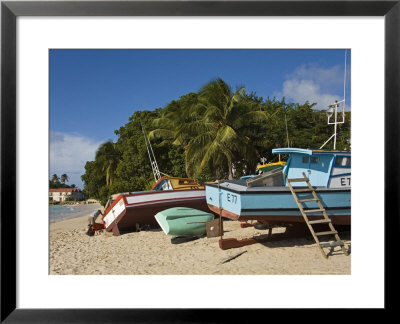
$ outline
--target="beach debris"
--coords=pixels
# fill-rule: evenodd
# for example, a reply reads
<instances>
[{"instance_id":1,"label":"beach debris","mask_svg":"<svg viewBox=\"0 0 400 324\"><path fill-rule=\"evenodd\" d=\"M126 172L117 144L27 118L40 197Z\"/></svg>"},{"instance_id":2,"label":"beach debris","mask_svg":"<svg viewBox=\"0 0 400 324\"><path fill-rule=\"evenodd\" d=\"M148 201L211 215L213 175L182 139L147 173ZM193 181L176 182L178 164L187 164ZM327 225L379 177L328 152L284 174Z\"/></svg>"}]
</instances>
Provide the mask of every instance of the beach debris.
<instances>
[{"instance_id":1,"label":"beach debris","mask_svg":"<svg viewBox=\"0 0 400 324\"><path fill-rule=\"evenodd\" d=\"M270 228L267 224L257 223L255 225L254 223L254 228L259 230L263 230L270 229Z\"/></svg>"},{"instance_id":2,"label":"beach debris","mask_svg":"<svg viewBox=\"0 0 400 324\"><path fill-rule=\"evenodd\" d=\"M104 226L103 224L94 222L93 224L88 224L88 230L87 228L86 234L90 236L94 236L97 232L99 234L103 232L104 228Z\"/></svg>"},{"instance_id":3,"label":"beach debris","mask_svg":"<svg viewBox=\"0 0 400 324\"><path fill-rule=\"evenodd\" d=\"M171 239L171 243L174 244L178 244L187 242L199 239L201 237L199 236L173 236Z\"/></svg>"},{"instance_id":4,"label":"beach debris","mask_svg":"<svg viewBox=\"0 0 400 324\"><path fill-rule=\"evenodd\" d=\"M221 263L222 264L229 262L234 259L235 259L241 255L247 252L247 250L240 252L234 255L228 257L222 260Z\"/></svg>"},{"instance_id":5,"label":"beach debris","mask_svg":"<svg viewBox=\"0 0 400 324\"><path fill-rule=\"evenodd\" d=\"M94 236L95 233L93 229L91 224L89 224L86 233L88 236Z\"/></svg>"},{"instance_id":6,"label":"beach debris","mask_svg":"<svg viewBox=\"0 0 400 324\"><path fill-rule=\"evenodd\" d=\"M104 228L104 225L100 223L96 223L96 219L97 219L99 215L103 215L103 214L100 209L97 209L88 216L88 228L86 234L90 236L94 236L96 233L96 232L100 233L103 232Z\"/></svg>"}]
</instances>

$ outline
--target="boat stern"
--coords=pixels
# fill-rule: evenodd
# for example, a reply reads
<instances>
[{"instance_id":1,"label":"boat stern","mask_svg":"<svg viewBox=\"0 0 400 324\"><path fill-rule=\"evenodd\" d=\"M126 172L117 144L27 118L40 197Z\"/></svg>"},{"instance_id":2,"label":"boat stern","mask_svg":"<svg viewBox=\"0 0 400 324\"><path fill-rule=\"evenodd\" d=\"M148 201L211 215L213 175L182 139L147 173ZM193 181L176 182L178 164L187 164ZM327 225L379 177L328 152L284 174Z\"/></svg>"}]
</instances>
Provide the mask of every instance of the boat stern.
<instances>
[{"instance_id":1,"label":"boat stern","mask_svg":"<svg viewBox=\"0 0 400 324\"><path fill-rule=\"evenodd\" d=\"M116 199L111 206L111 207L104 216L102 220L104 224L107 231L111 231L114 226L116 220L124 214L126 209L126 204L125 199L123 195L119 195Z\"/></svg>"},{"instance_id":2,"label":"boat stern","mask_svg":"<svg viewBox=\"0 0 400 324\"><path fill-rule=\"evenodd\" d=\"M215 213L224 217L232 219L237 220L240 214L241 208L241 196L236 192L229 190L229 186L234 185L226 182L218 186L218 184L206 184L206 200L207 204L211 211Z\"/></svg>"}]
</instances>

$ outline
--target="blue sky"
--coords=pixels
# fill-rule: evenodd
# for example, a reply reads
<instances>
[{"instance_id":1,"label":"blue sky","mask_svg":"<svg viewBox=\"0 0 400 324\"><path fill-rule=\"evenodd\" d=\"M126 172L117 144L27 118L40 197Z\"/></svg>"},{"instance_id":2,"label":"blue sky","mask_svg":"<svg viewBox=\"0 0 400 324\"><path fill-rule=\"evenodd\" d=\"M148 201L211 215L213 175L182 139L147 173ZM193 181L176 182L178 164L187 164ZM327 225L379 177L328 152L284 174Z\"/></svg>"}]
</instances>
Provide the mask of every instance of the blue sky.
<instances>
[{"instance_id":1,"label":"blue sky","mask_svg":"<svg viewBox=\"0 0 400 324\"><path fill-rule=\"evenodd\" d=\"M171 101L190 92L197 92L201 87L214 78L220 77L235 89L238 86L244 86L248 92L252 91L263 98L276 96L280 100L283 96L288 101L303 103L307 101L319 103L315 109L324 109L335 100L343 100L345 50L50 50L50 175L67 173L70 179L68 183L84 188L80 177L84 172L85 161L93 160L96 149L104 141L117 139L114 131L128 122L128 118L137 110L150 110L165 106ZM346 107L351 107L350 94L350 51L347 51Z\"/></svg>"}]
</instances>

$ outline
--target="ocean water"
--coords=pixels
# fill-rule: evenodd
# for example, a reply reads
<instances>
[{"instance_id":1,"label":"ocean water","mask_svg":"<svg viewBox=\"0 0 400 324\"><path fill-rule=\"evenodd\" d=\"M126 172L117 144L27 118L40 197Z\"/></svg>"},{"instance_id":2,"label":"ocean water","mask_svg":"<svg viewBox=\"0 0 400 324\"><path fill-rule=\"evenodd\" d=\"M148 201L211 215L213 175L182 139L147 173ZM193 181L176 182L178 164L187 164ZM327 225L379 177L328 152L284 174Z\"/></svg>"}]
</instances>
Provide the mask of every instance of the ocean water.
<instances>
[{"instance_id":1,"label":"ocean water","mask_svg":"<svg viewBox=\"0 0 400 324\"><path fill-rule=\"evenodd\" d=\"M94 211L101 208L100 204L89 204L85 205L49 205L49 214L50 222L60 221L60 220L73 218L80 217L88 215Z\"/></svg>"}]
</instances>

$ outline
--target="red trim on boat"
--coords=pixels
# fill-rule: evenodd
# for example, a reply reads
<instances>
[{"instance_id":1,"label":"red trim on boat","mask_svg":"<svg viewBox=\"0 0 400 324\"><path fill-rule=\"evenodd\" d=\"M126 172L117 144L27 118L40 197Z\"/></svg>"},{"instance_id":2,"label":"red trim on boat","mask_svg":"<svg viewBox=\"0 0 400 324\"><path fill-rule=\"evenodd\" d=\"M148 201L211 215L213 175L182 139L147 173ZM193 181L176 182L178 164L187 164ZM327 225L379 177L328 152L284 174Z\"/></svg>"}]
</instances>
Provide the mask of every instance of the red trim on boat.
<instances>
[{"instance_id":1,"label":"red trim on boat","mask_svg":"<svg viewBox=\"0 0 400 324\"><path fill-rule=\"evenodd\" d=\"M239 215L233 213L223 209L221 209L221 213L222 217L228 218L234 220L238 220L239 216ZM220 214L220 209L214 205L208 204L208 206L210 210L218 215Z\"/></svg>"},{"instance_id":2,"label":"red trim on boat","mask_svg":"<svg viewBox=\"0 0 400 324\"><path fill-rule=\"evenodd\" d=\"M154 204L167 202L172 201L185 200L183 201L190 200L194 200L196 199L201 200L205 200L205 196L195 196L193 197L179 197L175 198L163 199L152 200L134 203L126 204L126 208L133 207L144 204Z\"/></svg>"},{"instance_id":3,"label":"red trim on boat","mask_svg":"<svg viewBox=\"0 0 400 324\"><path fill-rule=\"evenodd\" d=\"M233 220L246 221L255 220L264 223L305 223L303 216L293 216L277 215L259 216L255 215L243 216L238 215L223 209L221 211L222 217L228 218ZM327 216L332 220L332 224L339 225L351 225L351 215L337 215L335 216ZM215 213L219 215L219 208L213 205L208 204L209 209ZM308 216L309 220L314 220L321 219L322 216Z\"/></svg>"},{"instance_id":4,"label":"red trim on boat","mask_svg":"<svg viewBox=\"0 0 400 324\"><path fill-rule=\"evenodd\" d=\"M184 192L190 192L201 191L205 191L205 189L186 189L182 190L156 190L152 191L140 192L129 194L124 195L124 197L128 197L145 195L154 194L163 194L167 192L169 193Z\"/></svg>"},{"instance_id":5,"label":"red trim on boat","mask_svg":"<svg viewBox=\"0 0 400 324\"><path fill-rule=\"evenodd\" d=\"M119 195L109 207L105 211L102 216L102 220L101 218L103 224L105 225L104 220L105 217L116 204L122 199L124 201L124 205L127 206L127 202L124 196L123 195Z\"/></svg>"},{"instance_id":6,"label":"red trim on boat","mask_svg":"<svg viewBox=\"0 0 400 324\"><path fill-rule=\"evenodd\" d=\"M153 186L151 189L151 190L155 190L154 189L162 180L164 180L165 176L162 176Z\"/></svg>"}]
</instances>

